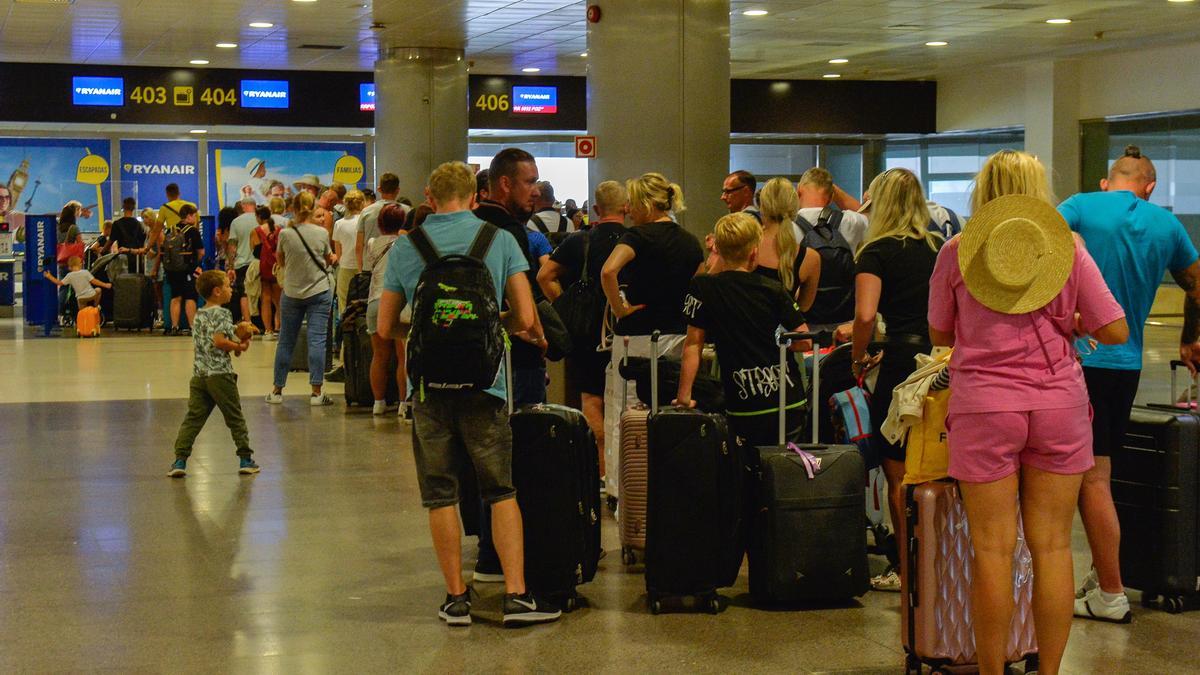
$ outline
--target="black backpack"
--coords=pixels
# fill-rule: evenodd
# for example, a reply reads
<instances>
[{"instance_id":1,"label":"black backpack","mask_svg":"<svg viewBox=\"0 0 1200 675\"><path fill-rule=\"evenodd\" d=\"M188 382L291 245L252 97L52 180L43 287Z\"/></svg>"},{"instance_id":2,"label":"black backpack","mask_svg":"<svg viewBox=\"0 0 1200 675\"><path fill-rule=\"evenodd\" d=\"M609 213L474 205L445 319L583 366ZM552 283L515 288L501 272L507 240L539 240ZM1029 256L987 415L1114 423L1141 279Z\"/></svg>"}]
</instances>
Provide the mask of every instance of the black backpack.
<instances>
[{"instance_id":1,"label":"black backpack","mask_svg":"<svg viewBox=\"0 0 1200 675\"><path fill-rule=\"evenodd\" d=\"M163 239L162 250L163 266L166 271L176 273L192 271L196 265L193 259L193 252L186 232L194 226L181 224L168 230Z\"/></svg>"},{"instance_id":2,"label":"black backpack","mask_svg":"<svg viewBox=\"0 0 1200 675\"><path fill-rule=\"evenodd\" d=\"M593 349L599 343L605 308L607 301L600 283L589 276L589 255L591 239L598 234L594 231L581 234L583 241L583 262L579 278L573 283L554 301L553 306L570 336L573 347L579 350Z\"/></svg>"},{"instance_id":3,"label":"black backpack","mask_svg":"<svg viewBox=\"0 0 1200 675\"><path fill-rule=\"evenodd\" d=\"M466 255L456 254L441 256L421 226L409 234L410 240L425 263L414 293L407 357L410 380L422 393L425 388L444 390L484 390L494 385L504 353L504 338L500 318L500 310L492 275L483 261L499 230L486 222L480 228Z\"/></svg>"},{"instance_id":4,"label":"black backpack","mask_svg":"<svg viewBox=\"0 0 1200 675\"><path fill-rule=\"evenodd\" d=\"M852 320L854 315L855 262L853 250L841 233L839 227L842 220L842 212L827 206L821 211L815 225L798 216L796 223L803 232L803 244L817 251L821 258L821 269L816 296L812 306L805 314L809 325L825 325L842 323Z\"/></svg>"},{"instance_id":5,"label":"black backpack","mask_svg":"<svg viewBox=\"0 0 1200 675\"><path fill-rule=\"evenodd\" d=\"M548 228L548 225L543 221L541 217L535 214L531 217L539 231L549 237L551 233ZM570 221L560 213L558 216L558 223L556 233L569 233L569 229Z\"/></svg>"}]
</instances>

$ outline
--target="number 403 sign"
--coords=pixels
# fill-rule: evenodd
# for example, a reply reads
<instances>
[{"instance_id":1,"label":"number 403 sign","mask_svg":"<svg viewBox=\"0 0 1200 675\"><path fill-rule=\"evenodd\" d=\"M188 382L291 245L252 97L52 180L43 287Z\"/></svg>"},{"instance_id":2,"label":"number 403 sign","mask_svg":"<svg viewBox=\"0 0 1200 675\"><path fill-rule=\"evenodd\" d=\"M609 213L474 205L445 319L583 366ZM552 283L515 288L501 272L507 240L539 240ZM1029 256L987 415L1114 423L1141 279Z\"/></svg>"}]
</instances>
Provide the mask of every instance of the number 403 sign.
<instances>
[{"instance_id":1,"label":"number 403 sign","mask_svg":"<svg viewBox=\"0 0 1200 675\"><path fill-rule=\"evenodd\" d=\"M174 86L169 89L163 86L139 86L133 88L130 94L130 99L135 103L146 105L157 105L194 106L196 101L195 90L192 86ZM199 98L200 103L210 106L235 106L237 102L237 91L233 88L226 89L210 87L202 88Z\"/></svg>"}]
</instances>

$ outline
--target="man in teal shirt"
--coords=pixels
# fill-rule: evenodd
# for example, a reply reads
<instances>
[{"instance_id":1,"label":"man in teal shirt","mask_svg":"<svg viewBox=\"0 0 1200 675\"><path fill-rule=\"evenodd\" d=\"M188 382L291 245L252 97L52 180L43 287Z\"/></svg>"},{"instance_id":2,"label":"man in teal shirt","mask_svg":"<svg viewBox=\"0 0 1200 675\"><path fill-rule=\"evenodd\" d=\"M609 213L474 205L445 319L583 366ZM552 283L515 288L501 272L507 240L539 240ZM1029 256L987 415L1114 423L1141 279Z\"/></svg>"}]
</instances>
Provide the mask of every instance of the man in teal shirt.
<instances>
[{"instance_id":1,"label":"man in teal shirt","mask_svg":"<svg viewBox=\"0 0 1200 675\"><path fill-rule=\"evenodd\" d=\"M1200 269L1196 249L1182 224L1168 211L1147 201L1157 182L1153 163L1133 145L1111 167L1108 179L1101 181L1101 192L1076 194L1058 207L1073 231L1081 235L1116 300L1124 308L1130 332L1129 341L1119 345L1100 345L1082 360L1093 413L1093 437L1095 465L1084 477L1078 503L1092 553L1094 567L1076 596L1075 615L1123 624L1132 616L1119 571L1120 527L1111 492L1111 453L1122 445L1140 377L1145 323L1165 272L1169 271L1186 294L1180 356L1194 371L1200 360Z\"/></svg>"},{"instance_id":2,"label":"man in teal shirt","mask_svg":"<svg viewBox=\"0 0 1200 675\"><path fill-rule=\"evenodd\" d=\"M504 574L503 624L507 626L555 621L562 613L556 606L526 590L524 574L523 524L511 477L512 439L505 402L507 396L503 364L487 390L423 388L413 397L414 451L422 503L428 510L434 548L448 589L445 601L439 607L438 616L449 625L470 625L471 598L461 574L461 537L459 515L459 456L465 451L475 469L481 497L491 506L492 529ZM428 190L435 209L419 229L441 256L468 253L481 227L491 227L471 214L477 185L472 170L462 162L446 162L430 175ZM536 311L527 274L528 263L514 236L499 229L482 259L492 277L498 305L507 298L510 310L502 315L506 330L516 335L535 329ZM401 311L415 295L417 284L426 265L409 236L400 237L389 251L378 317L379 333L388 340L400 336Z\"/></svg>"}]
</instances>

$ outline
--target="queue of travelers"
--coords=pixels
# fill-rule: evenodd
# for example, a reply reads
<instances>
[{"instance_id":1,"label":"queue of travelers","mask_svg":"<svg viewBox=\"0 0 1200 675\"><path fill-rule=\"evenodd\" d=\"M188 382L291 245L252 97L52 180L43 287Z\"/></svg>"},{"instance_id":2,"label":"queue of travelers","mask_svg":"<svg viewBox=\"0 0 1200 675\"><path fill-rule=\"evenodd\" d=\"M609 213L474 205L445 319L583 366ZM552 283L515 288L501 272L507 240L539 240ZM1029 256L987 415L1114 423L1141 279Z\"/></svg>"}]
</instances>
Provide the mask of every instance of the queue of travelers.
<instances>
[{"instance_id":1,"label":"queue of travelers","mask_svg":"<svg viewBox=\"0 0 1200 675\"><path fill-rule=\"evenodd\" d=\"M287 205L280 197L261 207L248 198L218 220L219 275L199 270L204 251L194 206L169 187L166 205L135 218L136 202L128 200L101 247L130 258L147 257L150 277L164 277L171 291L170 326L190 326L196 360L189 410L176 443L171 476L184 476L191 443L214 406L220 407L233 435L242 473L256 473L230 360L250 346L254 331L243 323L258 315L267 340L277 340L270 404L280 404L295 348L304 340L313 407L334 402L323 390L338 315L355 304L350 290L361 283L372 356L369 371L374 415L386 414L390 379L400 386L399 418L412 422L418 480L447 594L436 612L448 625L470 624L472 595L461 573L459 501L468 498L481 514L474 583L504 583L504 624L519 625L557 620L562 608L527 589L506 405L545 403L555 303L584 279L597 289L596 331L578 340L564 360L567 385L580 394L582 412L597 441L601 474L611 488L621 412L636 400L619 367L626 358L658 354L681 364L674 404L690 408L704 344L715 344L731 431L748 448L775 443L778 388L787 387L786 434L797 439L806 422L802 366L779 372L777 333L825 329L848 346L850 378L875 377L868 410L875 425L889 416L894 390L913 373L918 356L949 347L948 475L958 481L972 537L974 631L981 673L1003 673L1013 601L1013 554L1019 518L1034 570L1032 609L1042 673L1058 673L1074 616L1118 623L1132 618L1119 567L1120 528L1111 493L1111 454L1124 434L1142 366L1143 326L1164 271L1187 292L1180 357L1193 371L1200 362L1200 261L1179 220L1147 200L1157 184L1153 163L1132 146L1113 165L1099 192L1079 194L1055 206L1045 166L1029 153L1005 150L988 158L975 180L969 220L927 199L918 176L900 167L875 176L861 201L844 191L825 168L809 169L797 183L735 171L726 176L719 195L729 210L702 239L679 224L685 205L682 188L660 172L598 183L585 218L557 209L552 186L540 180L535 157L518 148L505 149L477 174L460 161L440 165L429 177L424 204L404 204L396 174L381 173L376 192L307 184ZM423 275L437 256L477 253L491 280L497 314L511 340L511 374L498 369L481 387L428 387L438 347L415 323L433 310L421 303ZM906 446L875 432L868 443L886 475L892 531L903 540ZM106 288L80 273L80 252L68 247L54 281L72 286L82 304ZM1069 533L1078 507L1092 552L1092 570L1075 591ZM77 204L67 204L59 220L63 246L78 247ZM903 582L894 547L889 569L871 581L877 591L899 591ZM461 452L470 460L479 494L460 494ZM197 287L206 303L197 311Z\"/></svg>"}]
</instances>

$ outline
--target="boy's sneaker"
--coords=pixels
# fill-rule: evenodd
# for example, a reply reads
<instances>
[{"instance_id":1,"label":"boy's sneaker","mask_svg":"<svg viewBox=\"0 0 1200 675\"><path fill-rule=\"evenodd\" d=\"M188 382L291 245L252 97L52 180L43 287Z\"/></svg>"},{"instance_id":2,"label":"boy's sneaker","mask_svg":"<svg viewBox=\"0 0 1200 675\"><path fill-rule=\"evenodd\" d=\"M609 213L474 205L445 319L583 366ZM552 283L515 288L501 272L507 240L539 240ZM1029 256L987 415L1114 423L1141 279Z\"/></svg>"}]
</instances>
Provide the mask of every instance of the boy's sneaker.
<instances>
[{"instance_id":1,"label":"boy's sneaker","mask_svg":"<svg viewBox=\"0 0 1200 675\"><path fill-rule=\"evenodd\" d=\"M263 341L278 341L278 334L274 332L266 332L263 336Z\"/></svg>"},{"instance_id":2,"label":"boy's sneaker","mask_svg":"<svg viewBox=\"0 0 1200 675\"><path fill-rule=\"evenodd\" d=\"M503 625L507 627L520 626L557 621L560 617L562 612L558 607L542 598L535 597L531 592L520 595L513 593L505 595L503 605Z\"/></svg>"},{"instance_id":3,"label":"boy's sneaker","mask_svg":"<svg viewBox=\"0 0 1200 675\"><path fill-rule=\"evenodd\" d=\"M315 407L331 405L333 404L333 399L323 393L321 394L315 394L310 396L310 405Z\"/></svg>"},{"instance_id":4,"label":"boy's sneaker","mask_svg":"<svg viewBox=\"0 0 1200 675\"><path fill-rule=\"evenodd\" d=\"M400 402L398 410L398 416L399 420L405 423L411 423L413 419L411 405L409 402Z\"/></svg>"},{"instance_id":5,"label":"boy's sneaker","mask_svg":"<svg viewBox=\"0 0 1200 675\"><path fill-rule=\"evenodd\" d=\"M438 617L451 626L469 626L472 622L470 611L471 610L470 587L465 592L459 595L447 594L445 602L439 608Z\"/></svg>"},{"instance_id":6,"label":"boy's sneaker","mask_svg":"<svg viewBox=\"0 0 1200 675\"><path fill-rule=\"evenodd\" d=\"M381 401L377 400L373 402L372 414L377 416L385 414L387 410L387 405L386 401Z\"/></svg>"},{"instance_id":7,"label":"boy's sneaker","mask_svg":"<svg viewBox=\"0 0 1200 675\"><path fill-rule=\"evenodd\" d=\"M883 574L873 577L870 581L873 590L887 592L901 592L901 579L895 567L889 567Z\"/></svg>"},{"instance_id":8,"label":"boy's sneaker","mask_svg":"<svg viewBox=\"0 0 1200 675\"><path fill-rule=\"evenodd\" d=\"M240 459L239 474L255 474L261 471L260 466L250 457L244 457Z\"/></svg>"},{"instance_id":9,"label":"boy's sneaker","mask_svg":"<svg viewBox=\"0 0 1200 675\"><path fill-rule=\"evenodd\" d=\"M1086 593L1084 597L1075 600L1074 609L1074 616L1114 623L1130 623L1132 619L1132 614L1127 596L1123 592L1114 597L1110 594L1103 592L1098 586Z\"/></svg>"},{"instance_id":10,"label":"boy's sneaker","mask_svg":"<svg viewBox=\"0 0 1200 675\"><path fill-rule=\"evenodd\" d=\"M166 476L173 477L184 477L186 474L186 458L179 457L175 460Z\"/></svg>"},{"instance_id":11,"label":"boy's sneaker","mask_svg":"<svg viewBox=\"0 0 1200 675\"><path fill-rule=\"evenodd\" d=\"M282 393L277 393L272 391L266 395L265 399L268 404L282 404L284 399Z\"/></svg>"},{"instance_id":12,"label":"boy's sneaker","mask_svg":"<svg viewBox=\"0 0 1200 675\"><path fill-rule=\"evenodd\" d=\"M1085 577L1081 586L1077 591L1075 595L1076 599L1082 599L1093 589L1099 587L1098 575L1095 568L1091 568Z\"/></svg>"}]
</instances>

